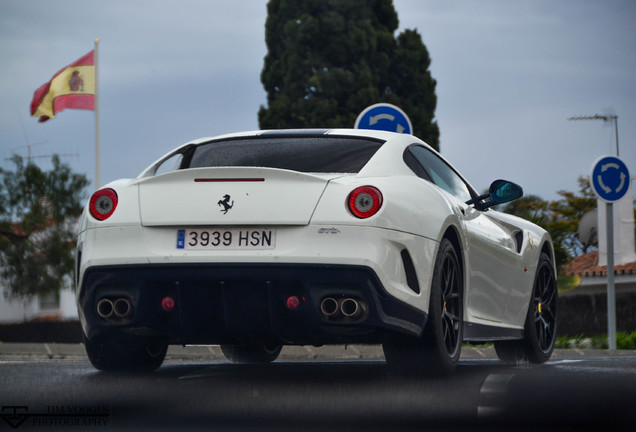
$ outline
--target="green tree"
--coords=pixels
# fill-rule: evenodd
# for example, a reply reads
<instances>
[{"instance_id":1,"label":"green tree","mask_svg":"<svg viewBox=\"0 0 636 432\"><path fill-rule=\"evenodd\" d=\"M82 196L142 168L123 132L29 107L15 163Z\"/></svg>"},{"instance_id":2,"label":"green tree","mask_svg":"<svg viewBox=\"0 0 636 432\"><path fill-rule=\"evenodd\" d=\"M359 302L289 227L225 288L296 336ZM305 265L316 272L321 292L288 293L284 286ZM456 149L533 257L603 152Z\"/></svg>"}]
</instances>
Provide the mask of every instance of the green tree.
<instances>
[{"instance_id":1,"label":"green tree","mask_svg":"<svg viewBox=\"0 0 636 432\"><path fill-rule=\"evenodd\" d=\"M259 112L259 124L262 129L320 127L353 127L357 115L370 104L386 102L402 107L411 119L415 134L439 150L439 129L434 117L436 105L435 82L428 69L430 65L429 54L417 30L406 30L395 38L394 34L398 26L398 17L391 0L367 0L361 1L339 0L269 0L266 27L266 41L268 48L261 77L267 96L268 107L261 106Z\"/></svg>"},{"instance_id":2,"label":"green tree","mask_svg":"<svg viewBox=\"0 0 636 432\"><path fill-rule=\"evenodd\" d=\"M578 228L581 218L588 212L594 210L597 206L597 200L596 196L592 190L589 180L583 176L578 178L579 189L578 193L561 190L557 192L562 198L559 200L550 202L548 208L548 212L550 216L549 223L553 233L560 239L563 247L568 252L568 258L572 258L589 252L591 248L596 247L598 244L590 244L581 239L578 234Z\"/></svg>"},{"instance_id":3,"label":"green tree","mask_svg":"<svg viewBox=\"0 0 636 432\"><path fill-rule=\"evenodd\" d=\"M22 158L16 155L11 159L15 166L15 170L0 169L0 260L2 281L12 296L28 297L58 292L63 286L65 278L72 274L74 266L73 252L76 233L75 224L82 211L82 202L84 198L84 189L90 183L84 175L73 173L67 164L61 163L57 155L52 158L53 168L49 171L44 171L32 163L25 164Z\"/></svg>"}]
</instances>

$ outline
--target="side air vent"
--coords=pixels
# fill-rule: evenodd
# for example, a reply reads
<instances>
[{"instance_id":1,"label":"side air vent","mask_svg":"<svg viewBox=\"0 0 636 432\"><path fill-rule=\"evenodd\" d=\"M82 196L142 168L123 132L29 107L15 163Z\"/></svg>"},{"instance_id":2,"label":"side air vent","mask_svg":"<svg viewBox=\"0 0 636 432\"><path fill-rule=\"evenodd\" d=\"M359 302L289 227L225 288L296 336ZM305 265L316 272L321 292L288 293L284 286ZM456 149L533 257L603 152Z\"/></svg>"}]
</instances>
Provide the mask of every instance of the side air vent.
<instances>
[{"instance_id":1,"label":"side air vent","mask_svg":"<svg viewBox=\"0 0 636 432\"><path fill-rule=\"evenodd\" d=\"M411 290L418 294L420 293L420 289L417 276L413 262L411 257L407 249L403 249L401 252L401 256L403 263L404 268L407 281L407 284Z\"/></svg>"},{"instance_id":2,"label":"side air vent","mask_svg":"<svg viewBox=\"0 0 636 432\"><path fill-rule=\"evenodd\" d=\"M516 249L517 253L521 253L521 251L523 243L523 232L521 231L519 231L514 234L514 236L516 244Z\"/></svg>"},{"instance_id":3,"label":"side air vent","mask_svg":"<svg viewBox=\"0 0 636 432\"><path fill-rule=\"evenodd\" d=\"M78 287L80 275L81 261L82 255L82 251L78 249L77 254L76 260L75 277L75 283L76 289L80 289Z\"/></svg>"}]
</instances>

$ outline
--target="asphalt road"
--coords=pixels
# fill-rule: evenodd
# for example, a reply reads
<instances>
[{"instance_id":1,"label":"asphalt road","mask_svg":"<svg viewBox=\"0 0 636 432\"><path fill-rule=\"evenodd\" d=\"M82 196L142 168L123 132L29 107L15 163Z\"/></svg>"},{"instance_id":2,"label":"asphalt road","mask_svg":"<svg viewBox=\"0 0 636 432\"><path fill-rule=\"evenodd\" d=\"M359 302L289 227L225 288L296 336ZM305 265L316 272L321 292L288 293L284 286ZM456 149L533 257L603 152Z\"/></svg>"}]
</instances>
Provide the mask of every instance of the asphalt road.
<instances>
[{"instance_id":1,"label":"asphalt road","mask_svg":"<svg viewBox=\"0 0 636 432\"><path fill-rule=\"evenodd\" d=\"M549 363L538 366L508 366L497 361L491 350L467 350L454 376L443 378L427 378L390 373L377 349L352 349L329 352L300 349L269 365L233 365L222 360L217 351L206 347L187 355L172 354L156 373L142 375L101 373L95 370L75 347L60 354L59 347L44 347L45 354L38 353L35 346L10 350L0 345L0 430L39 430L51 428L77 430L113 429L156 430L192 429L199 430L508 430L634 430L636 426L636 352L558 351Z\"/></svg>"}]
</instances>

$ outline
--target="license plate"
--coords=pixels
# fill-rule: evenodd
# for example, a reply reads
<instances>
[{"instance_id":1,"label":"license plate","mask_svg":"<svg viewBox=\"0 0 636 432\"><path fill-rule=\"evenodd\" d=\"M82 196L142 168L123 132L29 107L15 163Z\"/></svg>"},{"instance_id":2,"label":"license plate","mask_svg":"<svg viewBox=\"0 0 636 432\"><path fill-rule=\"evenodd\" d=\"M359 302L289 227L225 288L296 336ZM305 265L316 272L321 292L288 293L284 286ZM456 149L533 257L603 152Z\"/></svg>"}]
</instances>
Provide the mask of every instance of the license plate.
<instances>
[{"instance_id":1,"label":"license plate","mask_svg":"<svg viewBox=\"0 0 636 432\"><path fill-rule=\"evenodd\" d=\"M234 228L232 229L181 229L177 231L177 240L176 249L183 249L206 250L234 250L241 249L258 250L275 249L276 231L272 229L258 229Z\"/></svg>"}]
</instances>

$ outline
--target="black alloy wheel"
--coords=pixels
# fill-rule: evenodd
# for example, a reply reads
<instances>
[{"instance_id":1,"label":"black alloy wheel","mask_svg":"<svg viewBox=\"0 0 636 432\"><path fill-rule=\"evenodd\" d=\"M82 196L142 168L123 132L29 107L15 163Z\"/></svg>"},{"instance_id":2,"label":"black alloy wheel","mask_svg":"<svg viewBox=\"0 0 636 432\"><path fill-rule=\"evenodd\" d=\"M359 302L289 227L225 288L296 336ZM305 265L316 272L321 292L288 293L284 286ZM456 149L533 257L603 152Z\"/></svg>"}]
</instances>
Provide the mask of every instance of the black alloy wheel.
<instances>
[{"instance_id":1,"label":"black alloy wheel","mask_svg":"<svg viewBox=\"0 0 636 432\"><path fill-rule=\"evenodd\" d=\"M503 362L519 364L530 362L535 363L544 363L551 357L556 339L557 323L557 301L558 293L556 279L556 275L552 261L546 253L542 253L538 264L524 328L524 338L519 340L495 341L495 348L498 356Z\"/></svg>"},{"instance_id":2,"label":"black alloy wheel","mask_svg":"<svg viewBox=\"0 0 636 432\"><path fill-rule=\"evenodd\" d=\"M115 371L144 372L151 372L159 368L165 359L168 347L168 343L165 337L145 337L135 336L123 333L113 333L105 335L101 335L89 340L82 334L85 348L88 358L95 368L106 372Z\"/></svg>"},{"instance_id":3,"label":"black alloy wheel","mask_svg":"<svg viewBox=\"0 0 636 432\"><path fill-rule=\"evenodd\" d=\"M245 364L261 364L270 363L277 359L282 349L282 345L227 345L223 344L220 346L223 353L227 359L234 363Z\"/></svg>"},{"instance_id":4,"label":"black alloy wheel","mask_svg":"<svg viewBox=\"0 0 636 432\"><path fill-rule=\"evenodd\" d=\"M428 318L423 336L419 338L399 335L393 335L383 340L383 348L387 364L398 373L420 373L431 376L442 375L448 375L454 371L460 356L463 337L463 304L462 300L463 286L463 273L454 245L447 239L442 239L433 270Z\"/></svg>"},{"instance_id":5,"label":"black alloy wheel","mask_svg":"<svg viewBox=\"0 0 636 432\"><path fill-rule=\"evenodd\" d=\"M536 353L540 358L531 358L531 361L538 362L542 362L541 358L548 354L549 358L553 349L556 336L556 328L557 324L556 317L557 286L555 278L555 274L548 256L542 256L535 280L532 300L534 313L533 314L533 324L536 337L536 344L538 349Z\"/></svg>"},{"instance_id":6,"label":"black alloy wheel","mask_svg":"<svg viewBox=\"0 0 636 432\"><path fill-rule=\"evenodd\" d=\"M461 274L458 261L455 254L445 254L442 266L441 306L441 322L444 342L448 355L452 357L456 354L460 347L461 342L460 338L461 318Z\"/></svg>"}]
</instances>

